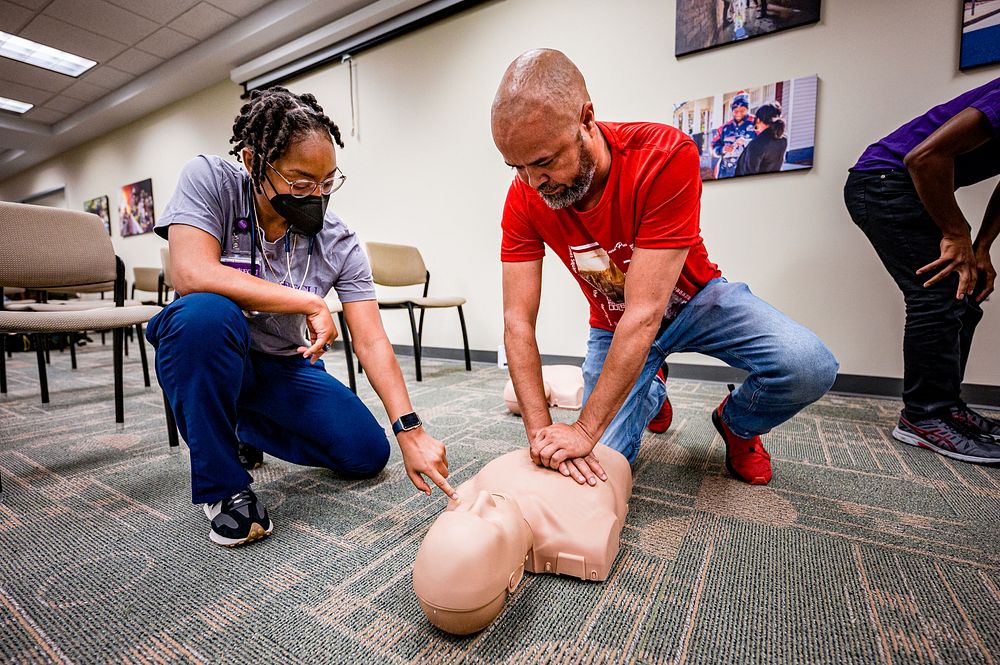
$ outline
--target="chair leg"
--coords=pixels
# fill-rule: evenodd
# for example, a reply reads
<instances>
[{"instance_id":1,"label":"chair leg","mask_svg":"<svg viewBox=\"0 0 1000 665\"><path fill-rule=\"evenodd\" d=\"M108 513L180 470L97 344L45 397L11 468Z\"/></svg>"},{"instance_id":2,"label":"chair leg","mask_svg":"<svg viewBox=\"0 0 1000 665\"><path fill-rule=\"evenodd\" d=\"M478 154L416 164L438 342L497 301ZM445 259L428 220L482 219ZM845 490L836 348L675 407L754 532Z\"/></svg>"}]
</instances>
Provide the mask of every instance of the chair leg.
<instances>
[{"instance_id":1,"label":"chair leg","mask_svg":"<svg viewBox=\"0 0 1000 665\"><path fill-rule=\"evenodd\" d=\"M7 352L7 334L0 334L0 394L7 394L6 362Z\"/></svg>"},{"instance_id":2,"label":"chair leg","mask_svg":"<svg viewBox=\"0 0 1000 665\"><path fill-rule=\"evenodd\" d=\"M409 316L411 331L413 342L414 353L416 372L416 379L418 382L422 381L421 364L421 349L412 304L407 303L407 308Z\"/></svg>"},{"instance_id":3,"label":"chair leg","mask_svg":"<svg viewBox=\"0 0 1000 665\"><path fill-rule=\"evenodd\" d=\"M471 371L471 361L469 345L467 335L467 331L462 306L457 306L462 331L464 348L466 371Z\"/></svg>"},{"instance_id":4,"label":"chair leg","mask_svg":"<svg viewBox=\"0 0 1000 665\"><path fill-rule=\"evenodd\" d=\"M124 356L129 356L129 341L130 335L125 334L124 329L122 332L123 344ZM129 328L129 333L131 330Z\"/></svg>"},{"instance_id":5,"label":"chair leg","mask_svg":"<svg viewBox=\"0 0 1000 665\"><path fill-rule=\"evenodd\" d=\"M49 403L49 395L47 381L47 377L45 357L45 351L43 348L43 343L44 335L37 333L32 336L33 342L36 348L36 354L38 365L39 380L40 384L41 400L42 403Z\"/></svg>"},{"instance_id":6,"label":"chair leg","mask_svg":"<svg viewBox=\"0 0 1000 665\"><path fill-rule=\"evenodd\" d=\"M115 328L112 333L113 341L114 388L115 398L115 421L120 424L124 422L123 407L123 366L124 328Z\"/></svg>"},{"instance_id":7,"label":"chair leg","mask_svg":"<svg viewBox=\"0 0 1000 665\"><path fill-rule=\"evenodd\" d=\"M76 351L75 349L76 345L76 336L73 334L69 334L67 338L69 342L71 359L71 369L76 370L78 366L77 364Z\"/></svg>"},{"instance_id":8,"label":"chair leg","mask_svg":"<svg viewBox=\"0 0 1000 665\"><path fill-rule=\"evenodd\" d=\"M146 349L145 348L143 332L141 323L136 323L135 328L137 337L136 344L139 348L143 372L144 382L145 387L149 388L151 386L150 381Z\"/></svg>"},{"instance_id":9,"label":"chair leg","mask_svg":"<svg viewBox=\"0 0 1000 665\"><path fill-rule=\"evenodd\" d=\"M357 394L356 381L350 334L346 325L344 314L339 311L337 314L341 332L342 332L344 348L345 352L349 377L349 386L352 392Z\"/></svg>"},{"instance_id":10,"label":"chair leg","mask_svg":"<svg viewBox=\"0 0 1000 665\"><path fill-rule=\"evenodd\" d=\"M163 397L167 427L169 447L173 448L179 446L178 432L174 415L170 404L164 392Z\"/></svg>"},{"instance_id":11,"label":"chair leg","mask_svg":"<svg viewBox=\"0 0 1000 665\"><path fill-rule=\"evenodd\" d=\"M40 341L40 345L44 352L45 362L47 364L51 364L50 352L49 343L49 338L48 333L44 335L39 335L38 338Z\"/></svg>"},{"instance_id":12,"label":"chair leg","mask_svg":"<svg viewBox=\"0 0 1000 665\"><path fill-rule=\"evenodd\" d=\"M426 309L422 307L420 309L420 313L418 329L418 339L422 346L422 338L424 323L424 317Z\"/></svg>"},{"instance_id":13,"label":"chair leg","mask_svg":"<svg viewBox=\"0 0 1000 665\"><path fill-rule=\"evenodd\" d=\"M101 341L102 345L106 345L106 331L101 330Z\"/></svg>"}]
</instances>

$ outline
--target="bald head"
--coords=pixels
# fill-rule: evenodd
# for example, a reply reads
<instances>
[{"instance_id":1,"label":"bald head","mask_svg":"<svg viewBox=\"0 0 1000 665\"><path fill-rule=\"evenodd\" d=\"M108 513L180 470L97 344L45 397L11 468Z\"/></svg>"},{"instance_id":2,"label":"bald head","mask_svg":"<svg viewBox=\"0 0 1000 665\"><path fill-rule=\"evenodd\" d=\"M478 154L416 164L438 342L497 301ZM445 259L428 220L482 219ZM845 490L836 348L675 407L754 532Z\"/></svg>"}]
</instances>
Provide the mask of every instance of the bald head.
<instances>
[{"instance_id":1,"label":"bald head","mask_svg":"<svg viewBox=\"0 0 1000 665\"><path fill-rule=\"evenodd\" d=\"M498 140L520 124L542 121L552 130L570 128L579 122L582 107L590 98L583 76L571 60L559 51L548 49L537 49L523 53L510 64L504 74L492 105L492 123L494 138Z\"/></svg>"}]
</instances>

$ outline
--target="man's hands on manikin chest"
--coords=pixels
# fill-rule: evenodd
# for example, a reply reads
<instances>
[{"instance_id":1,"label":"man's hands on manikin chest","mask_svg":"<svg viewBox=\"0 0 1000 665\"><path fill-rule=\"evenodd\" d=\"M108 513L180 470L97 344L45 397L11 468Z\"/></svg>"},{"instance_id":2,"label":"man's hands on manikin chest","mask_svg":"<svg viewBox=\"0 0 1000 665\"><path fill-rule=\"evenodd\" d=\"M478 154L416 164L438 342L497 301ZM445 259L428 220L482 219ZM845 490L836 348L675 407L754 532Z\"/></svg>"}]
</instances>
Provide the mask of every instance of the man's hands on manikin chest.
<instances>
[{"instance_id":1,"label":"man's hands on manikin chest","mask_svg":"<svg viewBox=\"0 0 1000 665\"><path fill-rule=\"evenodd\" d=\"M626 309L617 326L598 381L577 421L571 424L555 423L540 428L530 439L530 456L535 463L556 470L582 484L596 485L598 481L606 480L607 476L593 450L604 432L626 400L642 370L661 324L664 312L687 255L688 249L635 249L628 271L625 286Z\"/></svg>"}]
</instances>

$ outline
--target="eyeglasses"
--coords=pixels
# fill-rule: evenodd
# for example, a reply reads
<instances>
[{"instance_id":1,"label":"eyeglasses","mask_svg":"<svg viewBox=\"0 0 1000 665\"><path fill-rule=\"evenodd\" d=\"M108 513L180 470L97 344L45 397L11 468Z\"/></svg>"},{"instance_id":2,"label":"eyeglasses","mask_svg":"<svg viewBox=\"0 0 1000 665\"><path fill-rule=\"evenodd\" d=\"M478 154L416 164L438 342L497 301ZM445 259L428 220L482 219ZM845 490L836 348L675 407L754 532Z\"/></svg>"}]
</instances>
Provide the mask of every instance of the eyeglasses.
<instances>
[{"instance_id":1,"label":"eyeglasses","mask_svg":"<svg viewBox=\"0 0 1000 665\"><path fill-rule=\"evenodd\" d=\"M340 171L339 167L335 169L333 176L319 183L306 179L299 179L292 181L288 179L271 164L266 162L267 166L269 167L289 186L292 196L298 198L302 198L311 195L318 187L322 195L327 196L338 190L343 184L347 177Z\"/></svg>"}]
</instances>

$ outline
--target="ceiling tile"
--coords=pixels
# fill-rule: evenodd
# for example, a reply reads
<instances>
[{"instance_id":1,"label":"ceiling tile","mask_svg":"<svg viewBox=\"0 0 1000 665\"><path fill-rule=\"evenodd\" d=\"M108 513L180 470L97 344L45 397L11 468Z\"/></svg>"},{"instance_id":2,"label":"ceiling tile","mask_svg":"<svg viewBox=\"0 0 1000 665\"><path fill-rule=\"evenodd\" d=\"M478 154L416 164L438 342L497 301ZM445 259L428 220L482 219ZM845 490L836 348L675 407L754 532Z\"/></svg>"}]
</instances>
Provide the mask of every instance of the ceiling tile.
<instances>
[{"instance_id":1,"label":"ceiling tile","mask_svg":"<svg viewBox=\"0 0 1000 665\"><path fill-rule=\"evenodd\" d=\"M46 124L52 124L66 117L68 113L46 108L36 108L31 110L23 115L25 119Z\"/></svg>"},{"instance_id":2,"label":"ceiling tile","mask_svg":"<svg viewBox=\"0 0 1000 665\"><path fill-rule=\"evenodd\" d=\"M100 62L109 60L126 49L127 45L51 17L45 14L39 14L22 31L19 36L87 58Z\"/></svg>"},{"instance_id":3,"label":"ceiling tile","mask_svg":"<svg viewBox=\"0 0 1000 665\"><path fill-rule=\"evenodd\" d=\"M18 6L4 0L0 0L0 31L16 34L22 27L28 23L33 15L32 11L26 8Z\"/></svg>"},{"instance_id":4,"label":"ceiling tile","mask_svg":"<svg viewBox=\"0 0 1000 665\"><path fill-rule=\"evenodd\" d=\"M179 53L196 45L198 41L168 27L164 27L138 43L136 47L160 57L168 59Z\"/></svg>"},{"instance_id":5,"label":"ceiling tile","mask_svg":"<svg viewBox=\"0 0 1000 665\"><path fill-rule=\"evenodd\" d=\"M198 3L200 0L107 0L113 4L138 14L154 21L162 25L166 24Z\"/></svg>"},{"instance_id":6,"label":"ceiling tile","mask_svg":"<svg viewBox=\"0 0 1000 665\"><path fill-rule=\"evenodd\" d=\"M43 108L70 113L74 112L87 105L88 102L59 95L46 102Z\"/></svg>"},{"instance_id":7,"label":"ceiling tile","mask_svg":"<svg viewBox=\"0 0 1000 665\"><path fill-rule=\"evenodd\" d=\"M202 1L197 5L170 23L170 27L186 35L201 40L206 39L236 21L236 17Z\"/></svg>"},{"instance_id":8,"label":"ceiling tile","mask_svg":"<svg viewBox=\"0 0 1000 665\"><path fill-rule=\"evenodd\" d=\"M37 11L43 9L52 0L10 0L15 4Z\"/></svg>"},{"instance_id":9,"label":"ceiling tile","mask_svg":"<svg viewBox=\"0 0 1000 665\"><path fill-rule=\"evenodd\" d=\"M115 68L137 76L144 73L163 62L163 59L157 57L140 50L132 48L107 63Z\"/></svg>"},{"instance_id":10,"label":"ceiling tile","mask_svg":"<svg viewBox=\"0 0 1000 665\"><path fill-rule=\"evenodd\" d=\"M42 90L29 86L5 80L0 80L0 94L6 97L33 104L37 106L42 104L53 96L52 92Z\"/></svg>"},{"instance_id":11,"label":"ceiling tile","mask_svg":"<svg viewBox=\"0 0 1000 665\"><path fill-rule=\"evenodd\" d=\"M210 4L231 14L241 17L245 17L252 13L256 10L270 2L270 0L210 0Z\"/></svg>"},{"instance_id":12,"label":"ceiling tile","mask_svg":"<svg viewBox=\"0 0 1000 665\"><path fill-rule=\"evenodd\" d=\"M122 71L107 65L99 65L82 76L78 79L111 90L115 90L121 87L134 78L134 75Z\"/></svg>"},{"instance_id":13,"label":"ceiling tile","mask_svg":"<svg viewBox=\"0 0 1000 665\"><path fill-rule=\"evenodd\" d=\"M11 81L36 88L52 92L58 92L69 86L75 79L71 77L10 59L0 57L0 79Z\"/></svg>"},{"instance_id":14,"label":"ceiling tile","mask_svg":"<svg viewBox=\"0 0 1000 665\"><path fill-rule=\"evenodd\" d=\"M124 41L133 44L152 33L159 27L157 23L103 0L54 0L44 10L45 14L71 24L76 25L112 39Z\"/></svg>"},{"instance_id":15,"label":"ceiling tile","mask_svg":"<svg viewBox=\"0 0 1000 665\"><path fill-rule=\"evenodd\" d=\"M108 94L109 90L83 81L77 81L64 90L60 94L76 99L88 102L94 101Z\"/></svg>"}]
</instances>

